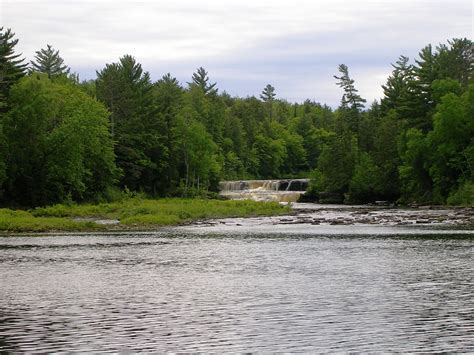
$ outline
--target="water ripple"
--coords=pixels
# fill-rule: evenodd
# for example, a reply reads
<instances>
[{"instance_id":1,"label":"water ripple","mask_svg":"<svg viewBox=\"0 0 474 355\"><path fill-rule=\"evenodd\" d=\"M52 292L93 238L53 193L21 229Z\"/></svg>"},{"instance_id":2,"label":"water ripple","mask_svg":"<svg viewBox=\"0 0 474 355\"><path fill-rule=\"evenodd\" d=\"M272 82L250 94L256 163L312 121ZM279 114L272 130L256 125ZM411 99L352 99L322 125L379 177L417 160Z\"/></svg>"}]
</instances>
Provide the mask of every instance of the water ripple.
<instances>
[{"instance_id":1,"label":"water ripple","mask_svg":"<svg viewBox=\"0 0 474 355\"><path fill-rule=\"evenodd\" d=\"M228 237L158 235L110 236L89 236L0 239L0 352L201 352L469 352L474 351L474 328L472 239L424 238L353 237L349 236L313 237L302 236Z\"/></svg>"}]
</instances>

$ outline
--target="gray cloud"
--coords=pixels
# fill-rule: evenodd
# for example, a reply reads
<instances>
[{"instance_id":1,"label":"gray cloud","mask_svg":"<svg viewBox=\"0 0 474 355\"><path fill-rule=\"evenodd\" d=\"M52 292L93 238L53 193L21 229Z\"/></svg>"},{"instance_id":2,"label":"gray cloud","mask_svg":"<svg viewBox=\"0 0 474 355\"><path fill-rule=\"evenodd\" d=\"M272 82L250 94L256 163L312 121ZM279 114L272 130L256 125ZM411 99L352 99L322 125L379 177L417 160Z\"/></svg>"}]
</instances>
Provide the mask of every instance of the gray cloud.
<instances>
[{"instance_id":1,"label":"gray cloud","mask_svg":"<svg viewBox=\"0 0 474 355\"><path fill-rule=\"evenodd\" d=\"M361 0L349 2L341 0L253 1L182 0L172 3L168 1L115 1L3 0L0 6L1 24L12 28L20 39L19 48L30 61L34 57L34 52L49 43L59 50L66 61L82 78L94 78L96 70L128 53L134 55L151 74L154 80L169 71L184 83L198 66L204 66L221 89L240 96L257 95L268 82L277 88L278 96L295 102L309 98L336 106L340 98L339 89L335 86L333 77L340 63L347 64L361 94L370 101L382 95L380 87L391 70L390 64L402 53L413 58L425 44L443 42L452 37L472 37L472 4L470 0Z\"/></svg>"}]
</instances>

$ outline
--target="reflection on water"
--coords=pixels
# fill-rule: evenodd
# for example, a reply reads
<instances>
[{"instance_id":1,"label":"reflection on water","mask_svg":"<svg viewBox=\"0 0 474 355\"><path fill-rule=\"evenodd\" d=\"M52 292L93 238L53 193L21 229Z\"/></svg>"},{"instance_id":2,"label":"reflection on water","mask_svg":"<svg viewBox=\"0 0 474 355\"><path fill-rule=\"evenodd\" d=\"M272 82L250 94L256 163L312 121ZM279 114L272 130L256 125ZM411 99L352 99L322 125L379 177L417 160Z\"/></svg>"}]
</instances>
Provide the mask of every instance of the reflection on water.
<instances>
[{"instance_id":1,"label":"reflection on water","mask_svg":"<svg viewBox=\"0 0 474 355\"><path fill-rule=\"evenodd\" d=\"M292 351L474 351L474 331L472 235L397 236L278 234L226 236L161 232L153 234L87 236L22 237L0 238L0 351L24 352L79 351L83 352L116 351Z\"/></svg>"}]
</instances>

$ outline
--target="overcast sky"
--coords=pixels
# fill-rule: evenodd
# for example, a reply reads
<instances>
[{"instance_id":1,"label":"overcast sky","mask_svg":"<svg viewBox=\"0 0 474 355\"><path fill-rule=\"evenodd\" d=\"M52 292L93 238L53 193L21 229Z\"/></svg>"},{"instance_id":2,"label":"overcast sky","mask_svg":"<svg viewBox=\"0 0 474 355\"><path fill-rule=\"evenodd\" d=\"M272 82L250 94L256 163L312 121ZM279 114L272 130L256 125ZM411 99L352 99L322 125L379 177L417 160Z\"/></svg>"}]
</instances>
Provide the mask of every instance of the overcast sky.
<instances>
[{"instance_id":1,"label":"overcast sky","mask_svg":"<svg viewBox=\"0 0 474 355\"><path fill-rule=\"evenodd\" d=\"M347 64L360 94L370 102L381 96L381 86L391 71L391 64L402 54L414 59L421 48L430 43L437 45L455 37L473 38L473 17L472 0L280 0L176 0L172 1L66 0L0 0L0 24L13 30L20 41L17 48L29 60L33 59L35 52L49 44L59 50L67 65L83 79L95 78L95 71L125 54L132 54L156 80L169 71L185 85L197 67L202 66L207 70L212 81L216 81L220 90L237 96L258 95L268 82L276 88L277 97L300 102L307 98L334 106L338 105L341 95L333 77L340 63Z\"/></svg>"}]
</instances>

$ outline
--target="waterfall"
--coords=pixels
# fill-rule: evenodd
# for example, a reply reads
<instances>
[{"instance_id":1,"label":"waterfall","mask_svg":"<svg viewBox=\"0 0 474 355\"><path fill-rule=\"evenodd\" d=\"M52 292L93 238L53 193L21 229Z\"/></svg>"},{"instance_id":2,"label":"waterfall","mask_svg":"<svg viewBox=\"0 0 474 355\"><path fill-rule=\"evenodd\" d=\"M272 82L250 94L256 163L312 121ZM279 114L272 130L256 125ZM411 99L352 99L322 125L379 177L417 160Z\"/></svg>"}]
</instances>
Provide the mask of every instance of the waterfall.
<instances>
[{"instance_id":1,"label":"waterfall","mask_svg":"<svg viewBox=\"0 0 474 355\"><path fill-rule=\"evenodd\" d=\"M283 180L251 180L229 181L223 181L219 183L220 191L220 195L232 199L250 199L260 201L296 202L302 194L304 194L309 182L309 179L285 179Z\"/></svg>"}]
</instances>

